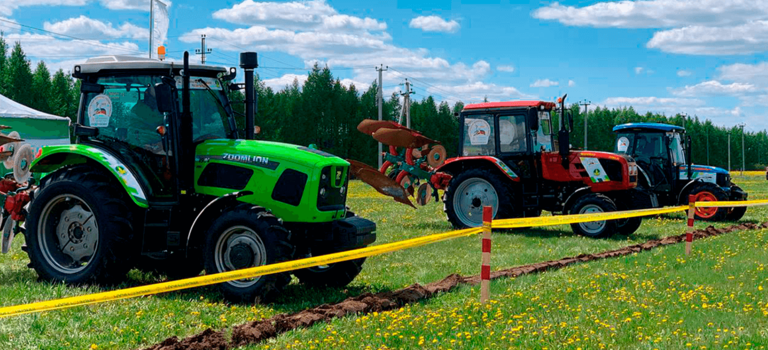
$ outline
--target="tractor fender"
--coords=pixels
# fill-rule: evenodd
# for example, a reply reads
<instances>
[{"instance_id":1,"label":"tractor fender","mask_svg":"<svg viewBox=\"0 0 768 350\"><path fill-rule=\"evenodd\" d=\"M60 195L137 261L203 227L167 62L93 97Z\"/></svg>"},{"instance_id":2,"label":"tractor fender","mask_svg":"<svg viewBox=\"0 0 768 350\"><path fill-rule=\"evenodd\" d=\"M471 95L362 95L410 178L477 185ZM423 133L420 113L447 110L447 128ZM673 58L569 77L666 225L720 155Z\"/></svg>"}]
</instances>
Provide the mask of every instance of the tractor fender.
<instances>
[{"instance_id":1,"label":"tractor fender","mask_svg":"<svg viewBox=\"0 0 768 350\"><path fill-rule=\"evenodd\" d=\"M47 146L41 149L32 163L31 170L34 173L50 173L64 166L79 164L92 164L96 167L103 168L109 173L113 175L136 205L144 209L148 208L148 201L145 193L132 169L128 167L112 154L104 150L90 146L76 144L78 145Z\"/></svg>"},{"instance_id":2,"label":"tractor fender","mask_svg":"<svg viewBox=\"0 0 768 350\"><path fill-rule=\"evenodd\" d=\"M690 181L684 186L683 187L678 194L677 202L679 205L682 204L686 204L687 202L687 194L692 190L695 185L700 183L703 182L702 179L695 179Z\"/></svg>"},{"instance_id":3,"label":"tractor fender","mask_svg":"<svg viewBox=\"0 0 768 350\"><path fill-rule=\"evenodd\" d=\"M591 187L587 186L579 188L569 195L567 199L564 201L563 208L563 214L567 214L568 211L575 201L581 196L592 192Z\"/></svg>"},{"instance_id":4,"label":"tractor fender","mask_svg":"<svg viewBox=\"0 0 768 350\"><path fill-rule=\"evenodd\" d=\"M190 247L190 243L193 237L202 237L202 235L195 235L195 233L205 229L205 223L209 221L209 219L217 217L217 214L229 208L241 204L236 200L242 196L253 195L253 191L237 191L218 197L209 202L197 215L190 228L186 241L186 247L185 252L188 252Z\"/></svg>"},{"instance_id":5,"label":"tractor fender","mask_svg":"<svg viewBox=\"0 0 768 350\"><path fill-rule=\"evenodd\" d=\"M518 182L520 181L519 176L508 166L498 158L490 156L470 156L466 157L458 157L449 159L441 166L434 171L437 172L443 172L453 174L457 174L463 169L467 169L478 168L484 166L492 165L508 178L513 181Z\"/></svg>"}]
</instances>

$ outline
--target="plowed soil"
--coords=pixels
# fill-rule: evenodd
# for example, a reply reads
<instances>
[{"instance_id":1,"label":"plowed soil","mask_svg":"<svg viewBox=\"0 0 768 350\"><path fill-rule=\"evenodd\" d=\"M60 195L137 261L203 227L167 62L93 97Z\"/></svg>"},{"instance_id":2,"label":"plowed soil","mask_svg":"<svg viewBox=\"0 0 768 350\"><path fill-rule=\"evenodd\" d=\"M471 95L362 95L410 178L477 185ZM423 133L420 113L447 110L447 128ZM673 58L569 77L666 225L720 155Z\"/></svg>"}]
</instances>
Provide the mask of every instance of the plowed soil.
<instances>
[{"instance_id":1,"label":"plowed soil","mask_svg":"<svg viewBox=\"0 0 768 350\"><path fill-rule=\"evenodd\" d=\"M208 329L201 333L180 340L174 336L150 347L145 350L170 350L227 349L245 345L258 343L288 331L303 327L308 327L320 322L327 322L334 318L344 317L353 314L361 314L391 310L412 303L427 299L439 293L449 291L460 284L476 284L480 282L480 275L464 276L452 274L440 281L424 285L415 284L397 291L372 294L368 293L349 298L337 304L326 304L310 309L291 314L281 314L265 320L251 322L233 327L231 340L227 342L224 332ZM490 273L492 279L513 277L561 268L578 263L628 255L662 246L684 242L686 234L676 236L672 236L614 250L593 254L583 254L573 257L515 267ZM768 222L761 224L744 223L720 229L710 226L705 229L693 231L694 240L723 234L735 231L768 228Z\"/></svg>"}]
</instances>

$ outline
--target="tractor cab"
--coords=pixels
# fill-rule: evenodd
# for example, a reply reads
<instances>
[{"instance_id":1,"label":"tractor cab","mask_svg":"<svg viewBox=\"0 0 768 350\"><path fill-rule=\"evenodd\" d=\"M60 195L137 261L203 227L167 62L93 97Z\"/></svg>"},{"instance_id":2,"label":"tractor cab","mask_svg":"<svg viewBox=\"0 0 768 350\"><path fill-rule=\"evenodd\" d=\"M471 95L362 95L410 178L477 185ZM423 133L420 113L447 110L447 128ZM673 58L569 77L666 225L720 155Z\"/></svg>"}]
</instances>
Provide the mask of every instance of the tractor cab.
<instances>
[{"instance_id":1,"label":"tractor cab","mask_svg":"<svg viewBox=\"0 0 768 350\"><path fill-rule=\"evenodd\" d=\"M680 182L688 179L686 156L686 143L684 139L685 128L673 125L650 123L631 123L617 126L613 129L617 134L614 152L631 156L640 167L640 183L659 192L671 193L681 186ZM710 176L715 176L717 168L713 168Z\"/></svg>"}]
</instances>

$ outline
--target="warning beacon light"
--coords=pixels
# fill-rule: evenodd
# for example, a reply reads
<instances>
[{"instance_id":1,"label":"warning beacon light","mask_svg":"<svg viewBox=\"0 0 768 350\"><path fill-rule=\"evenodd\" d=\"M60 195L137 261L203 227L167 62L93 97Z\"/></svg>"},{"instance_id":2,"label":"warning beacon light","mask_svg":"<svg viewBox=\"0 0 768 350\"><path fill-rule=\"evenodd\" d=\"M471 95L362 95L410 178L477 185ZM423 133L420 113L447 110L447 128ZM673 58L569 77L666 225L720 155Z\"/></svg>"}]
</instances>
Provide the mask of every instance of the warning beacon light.
<instances>
[{"instance_id":1,"label":"warning beacon light","mask_svg":"<svg viewBox=\"0 0 768 350\"><path fill-rule=\"evenodd\" d=\"M166 54L166 50L164 46L159 46L157 49L158 59L162 61L165 59Z\"/></svg>"}]
</instances>

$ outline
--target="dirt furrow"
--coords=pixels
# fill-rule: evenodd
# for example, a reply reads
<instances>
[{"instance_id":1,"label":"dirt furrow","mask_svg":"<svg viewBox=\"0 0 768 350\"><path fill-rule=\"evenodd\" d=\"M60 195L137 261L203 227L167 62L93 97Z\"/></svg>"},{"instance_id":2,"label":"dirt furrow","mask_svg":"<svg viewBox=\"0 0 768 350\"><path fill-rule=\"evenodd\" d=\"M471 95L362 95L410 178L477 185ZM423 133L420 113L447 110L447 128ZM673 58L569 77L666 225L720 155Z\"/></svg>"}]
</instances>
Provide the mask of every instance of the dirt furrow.
<instances>
[{"instance_id":1,"label":"dirt furrow","mask_svg":"<svg viewBox=\"0 0 768 350\"><path fill-rule=\"evenodd\" d=\"M326 304L291 314L280 314L268 319L246 323L233 328L231 340L227 341L223 331L207 330L180 340L175 335L146 349L151 350L194 350L209 349L222 350L260 342L286 332L349 315L385 311L399 308L405 305L430 298L440 293L449 291L461 284L476 284L480 282L480 275L464 276L452 274L442 280L424 285L415 284L393 292L368 293L348 298L338 304ZM509 268L491 273L491 279L515 277L523 275L558 269L578 263L628 255L662 246L684 242L686 234L664 238L609 251L593 254L582 254L577 256ZM735 231L768 228L768 222L761 224L745 223L724 228L715 228L711 226L704 229L694 231L694 240L715 236Z\"/></svg>"}]
</instances>

